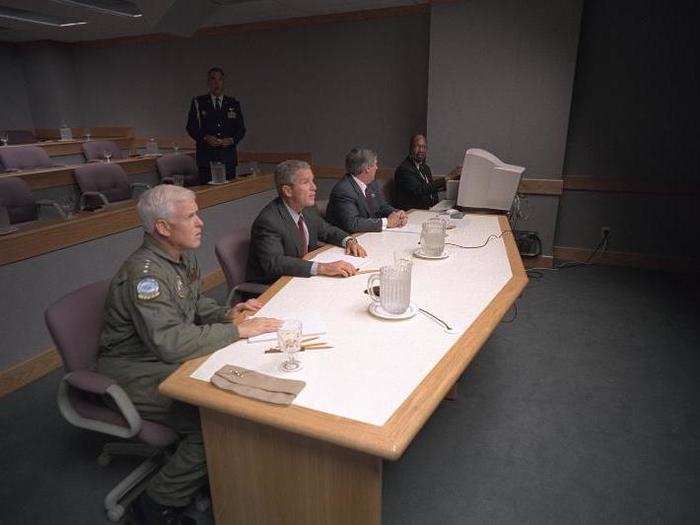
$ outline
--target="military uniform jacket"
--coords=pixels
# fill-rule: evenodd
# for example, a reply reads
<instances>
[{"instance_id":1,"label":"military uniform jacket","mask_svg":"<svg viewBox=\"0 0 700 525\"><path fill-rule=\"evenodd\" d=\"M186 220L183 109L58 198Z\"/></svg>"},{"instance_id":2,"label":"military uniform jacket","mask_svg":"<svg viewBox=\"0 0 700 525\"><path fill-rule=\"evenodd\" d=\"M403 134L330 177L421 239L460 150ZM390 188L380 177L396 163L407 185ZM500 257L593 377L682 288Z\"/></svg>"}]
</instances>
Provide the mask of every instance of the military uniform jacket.
<instances>
[{"instance_id":1,"label":"military uniform jacket","mask_svg":"<svg viewBox=\"0 0 700 525\"><path fill-rule=\"evenodd\" d=\"M220 111L215 109L210 93L193 98L189 112L186 129L191 138L196 141L196 152L197 166L209 168L209 162L216 161L235 166L237 162L237 145L244 136L246 131L240 104L235 98L224 95ZM220 138L233 138L233 145L226 147L210 147L204 140L205 135L210 135Z\"/></svg>"},{"instance_id":2,"label":"military uniform jacket","mask_svg":"<svg viewBox=\"0 0 700 525\"><path fill-rule=\"evenodd\" d=\"M439 202L438 191L445 188L445 178L440 178L434 181L430 167L425 163L422 164L419 171L409 155L396 169L394 176L394 190L395 194L394 203L398 208L406 210L413 209L427 209L433 206Z\"/></svg>"},{"instance_id":3,"label":"military uniform jacket","mask_svg":"<svg viewBox=\"0 0 700 525\"><path fill-rule=\"evenodd\" d=\"M260 213L252 225L250 246L246 272L246 280L251 282L270 283L283 276L311 277L312 262L302 259L303 248L298 229L282 199L278 197L269 203ZM326 222L318 213L315 207L309 207L301 210L309 235L308 252L318 248L323 242L341 246L348 233Z\"/></svg>"},{"instance_id":4,"label":"military uniform jacket","mask_svg":"<svg viewBox=\"0 0 700 525\"><path fill-rule=\"evenodd\" d=\"M221 307L213 300L201 294L200 269L194 254L184 253L180 261L175 261L150 235L146 234L142 246L125 261L111 282L105 306L103 330L101 334L98 364L99 371L115 380L129 395L136 406L167 406L171 401L157 393L157 386L184 361L214 352L238 339L237 328L227 319L228 307Z\"/></svg>"}]
</instances>

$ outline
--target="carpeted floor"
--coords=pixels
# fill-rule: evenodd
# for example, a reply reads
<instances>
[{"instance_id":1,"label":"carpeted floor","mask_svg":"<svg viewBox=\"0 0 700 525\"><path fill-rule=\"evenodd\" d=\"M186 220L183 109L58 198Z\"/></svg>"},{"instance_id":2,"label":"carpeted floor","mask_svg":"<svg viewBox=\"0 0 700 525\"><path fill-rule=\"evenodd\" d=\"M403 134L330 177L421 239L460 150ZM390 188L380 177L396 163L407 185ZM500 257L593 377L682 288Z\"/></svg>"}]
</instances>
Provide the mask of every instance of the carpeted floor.
<instances>
[{"instance_id":1,"label":"carpeted floor","mask_svg":"<svg viewBox=\"0 0 700 525\"><path fill-rule=\"evenodd\" d=\"M582 267L547 273L531 282L518 302L517 319L500 325L461 380L459 400L443 402L399 462L385 463L382 516L384 524L463 523L688 523L700 520L700 294L687 277L648 271L602 267ZM55 407L55 392L61 372L57 372L0 400L0 473L0 524L108 523L100 504L105 493L136 464L130 460L119 460L103 470L94 462L104 438L72 427L62 420ZM209 515L197 515L199 523L212 523Z\"/></svg>"}]
</instances>

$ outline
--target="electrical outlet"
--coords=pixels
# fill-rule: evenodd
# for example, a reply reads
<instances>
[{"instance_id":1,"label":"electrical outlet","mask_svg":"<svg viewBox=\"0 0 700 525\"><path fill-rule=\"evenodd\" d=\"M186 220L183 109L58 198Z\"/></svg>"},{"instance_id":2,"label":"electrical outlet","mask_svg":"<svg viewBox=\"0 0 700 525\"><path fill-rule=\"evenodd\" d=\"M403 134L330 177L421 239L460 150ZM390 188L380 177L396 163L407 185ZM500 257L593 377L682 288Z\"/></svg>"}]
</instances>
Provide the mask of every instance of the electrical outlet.
<instances>
[{"instance_id":1,"label":"electrical outlet","mask_svg":"<svg viewBox=\"0 0 700 525\"><path fill-rule=\"evenodd\" d=\"M611 228L608 226L602 226L600 230L600 237L602 238L606 238L610 236L611 234Z\"/></svg>"}]
</instances>

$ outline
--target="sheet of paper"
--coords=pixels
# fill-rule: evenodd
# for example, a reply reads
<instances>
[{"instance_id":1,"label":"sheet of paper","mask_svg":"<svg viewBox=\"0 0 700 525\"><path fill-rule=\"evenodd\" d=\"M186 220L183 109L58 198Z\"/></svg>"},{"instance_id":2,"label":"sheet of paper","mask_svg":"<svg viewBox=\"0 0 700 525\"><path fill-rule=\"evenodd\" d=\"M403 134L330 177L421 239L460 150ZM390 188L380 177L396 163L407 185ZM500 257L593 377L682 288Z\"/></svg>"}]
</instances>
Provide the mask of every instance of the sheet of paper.
<instances>
[{"instance_id":1,"label":"sheet of paper","mask_svg":"<svg viewBox=\"0 0 700 525\"><path fill-rule=\"evenodd\" d=\"M338 261L344 261L361 270L369 264L372 260L367 257L357 257L346 254L342 251L334 249L330 249L323 252L314 257L311 261L322 263L328 263Z\"/></svg>"},{"instance_id":2,"label":"sheet of paper","mask_svg":"<svg viewBox=\"0 0 700 525\"><path fill-rule=\"evenodd\" d=\"M301 321L302 325L302 336L326 334L327 329L325 323L317 312L307 312L303 316L295 317ZM277 336L275 332L270 332L249 338L247 342L253 344L256 343L270 341L276 341Z\"/></svg>"},{"instance_id":3,"label":"sheet of paper","mask_svg":"<svg viewBox=\"0 0 700 525\"><path fill-rule=\"evenodd\" d=\"M396 233L405 233L420 234L421 232L422 224L417 224L409 223L404 226L399 228L388 228L383 232Z\"/></svg>"}]
</instances>

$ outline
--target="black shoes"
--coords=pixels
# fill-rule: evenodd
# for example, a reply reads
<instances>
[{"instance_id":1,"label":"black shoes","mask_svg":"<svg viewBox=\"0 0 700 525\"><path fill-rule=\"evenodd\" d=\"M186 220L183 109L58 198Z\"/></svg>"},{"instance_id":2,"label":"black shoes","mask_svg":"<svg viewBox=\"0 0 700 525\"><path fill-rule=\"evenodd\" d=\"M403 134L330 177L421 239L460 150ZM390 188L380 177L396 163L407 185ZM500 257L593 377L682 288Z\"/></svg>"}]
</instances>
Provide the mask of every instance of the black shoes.
<instances>
[{"instance_id":1,"label":"black shoes","mask_svg":"<svg viewBox=\"0 0 700 525\"><path fill-rule=\"evenodd\" d=\"M182 514L185 508L164 506L158 503L148 496L145 491L133 502L133 511L135 522L140 525L196 525L196 520L189 516Z\"/></svg>"}]
</instances>

